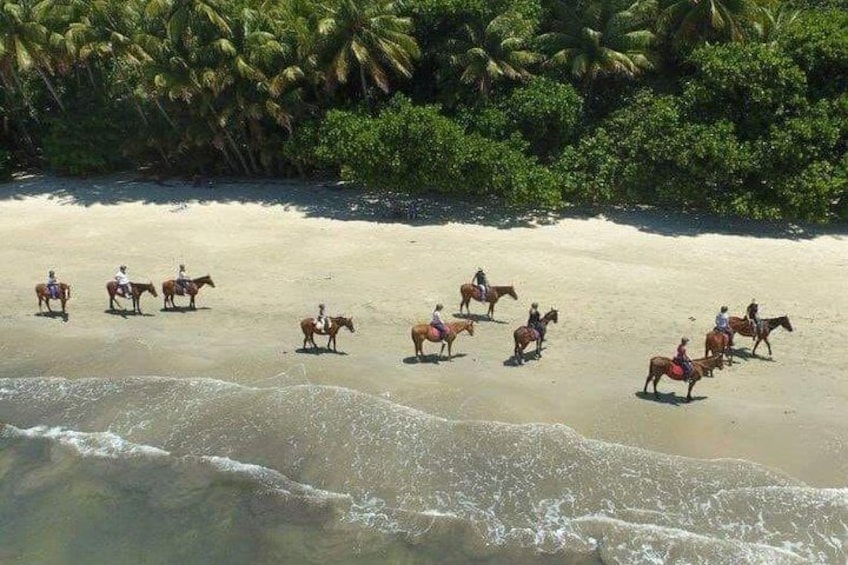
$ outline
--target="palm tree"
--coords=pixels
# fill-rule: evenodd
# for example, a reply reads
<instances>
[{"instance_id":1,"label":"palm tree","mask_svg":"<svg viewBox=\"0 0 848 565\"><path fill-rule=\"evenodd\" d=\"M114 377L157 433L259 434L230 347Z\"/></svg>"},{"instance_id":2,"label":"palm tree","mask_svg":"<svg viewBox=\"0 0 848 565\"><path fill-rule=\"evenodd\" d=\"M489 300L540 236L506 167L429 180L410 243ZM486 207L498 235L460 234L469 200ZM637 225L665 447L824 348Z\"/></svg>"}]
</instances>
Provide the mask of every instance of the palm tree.
<instances>
[{"instance_id":1,"label":"palm tree","mask_svg":"<svg viewBox=\"0 0 848 565\"><path fill-rule=\"evenodd\" d=\"M656 38L650 27L654 7L650 2L638 1L622 10L618 10L613 0L591 0L576 13L567 6L561 6L553 30L540 36L539 41L544 51L549 53L544 63L545 67L564 71L581 82L588 90L600 76L615 76L633 78L654 67L656 58L653 48Z\"/></svg>"},{"instance_id":2,"label":"palm tree","mask_svg":"<svg viewBox=\"0 0 848 565\"><path fill-rule=\"evenodd\" d=\"M461 70L461 80L466 83L475 85L483 96L488 96L496 82L504 78L512 80L525 80L531 78L530 66L540 60L540 55L529 48L534 32L532 23L519 14L509 12L496 17L482 29L473 25L464 25L465 38L449 42L449 50L454 53L450 58L450 63Z\"/></svg>"},{"instance_id":3,"label":"palm tree","mask_svg":"<svg viewBox=\"0 0 848 565\"><path fill-rule=\"evenodd\" d=\"M707 41L742 41L745 35L742 23L747 9L747 0L660 0L661 14L660 25L675 43L686 45L691 45Z\"/></svg>"},{"instance_id":4,"label":"palm tree","mask_svg":"<svg viewBox=\"0 0 848 565\"><path fill-rule=\"evenodd\" d=\"M328 9L326 16L319 21L318 30L330 60L326 76L327 85L332 87L337 83L346 83L356 67L364 97L368 99L367 81L371 81L384 92L389 92L389 71L411 78L413 68L412 60L420 56L420 50L415 40L410 34L412 27L411 19L397 16L394 3L390 0L340 0L337 6Z\"/></svg>"},{"instance_id":5,"label":"palm tree","mask_svg":"<svg viewBox=\"0 0 848 565\"><path fill-rule=\"evenodd\" d=\"M775 42L782 32L798 18L800 11L787 8L783 3L776 6L772 5L756 5L750 16L754 36L758 42L771 43Z\"/></svg>"}]
</instances>

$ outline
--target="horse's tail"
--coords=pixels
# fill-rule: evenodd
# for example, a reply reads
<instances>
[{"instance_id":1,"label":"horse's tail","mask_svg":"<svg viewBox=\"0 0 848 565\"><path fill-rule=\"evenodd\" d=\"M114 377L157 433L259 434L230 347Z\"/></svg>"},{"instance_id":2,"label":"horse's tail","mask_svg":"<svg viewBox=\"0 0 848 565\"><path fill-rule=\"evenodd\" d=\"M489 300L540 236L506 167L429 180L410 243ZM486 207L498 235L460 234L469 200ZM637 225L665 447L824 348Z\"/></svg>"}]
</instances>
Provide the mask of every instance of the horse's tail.
<instances>
[{"instance_id":1,"label":"horse's tail","mask_svg":"<svg viewBox=\"0 0 848 565\"><path fill-rule=\"evenodd\" d=\"M70 299L71 295L71 285L69 284L67 284L65 288L66 298L66 299Z\"/></svg>"}]
</instances>

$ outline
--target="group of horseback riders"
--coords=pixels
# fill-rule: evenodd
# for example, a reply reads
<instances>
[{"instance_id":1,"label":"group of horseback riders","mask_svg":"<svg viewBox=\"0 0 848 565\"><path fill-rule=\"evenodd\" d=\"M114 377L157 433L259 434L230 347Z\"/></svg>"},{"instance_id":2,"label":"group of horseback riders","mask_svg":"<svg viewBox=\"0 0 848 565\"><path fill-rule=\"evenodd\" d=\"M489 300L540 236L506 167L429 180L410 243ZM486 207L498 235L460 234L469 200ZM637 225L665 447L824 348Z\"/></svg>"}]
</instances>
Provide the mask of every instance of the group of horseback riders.
<instances>
[{"instance_id":1,"label":"group of horseback riders","mask_svg":"<svg viewBox=\"0 0 848 565\"><path fill-rule=\"evenodd\" d=\"M526 326L537 332L542 340L544 339L545 326L542 322L542 317L538 309L538 303L533 302L530 309L528 320ZM443 304L438 303L433 311L430 325L438 331L440 339L444 339L450 331L442 317ZM472 283L479 289L481 301L485 301L489 287L487 276L482 267L478 267L477 271L472 278Z\"/></svg>"},{"instance_id":2,"label":"group of horseback riders","mask_svg":"<svg viewBox=\"0 0 848 565\"><path fill-rule=\"evenodd\" d=\"M693 370L693 364L691 358L688 356L686 347L689 341L688 337L683 337L677 348L673 361L683 369L685 381L689 378ZM728 345L733 346L733 331L730 326L730 319L727 306L722 306L719 313L716 316L714 330L728 336ZM758 306L756 299L752 299L751 303L747 306L746 311L745 319L750 322L752 334L756 337L761 330L761 320L759 315Z\"/></svg>"},{"instance_id":3,"label":"group of horseback riders","mask_svg":"<svg viewBox=\"0 0 848 565\"><path fill-rule=\"evenodd\" d=\"M128 298L132 297L132 290L127 270L127 265L120 265L118 270L113 278L116 283L118 295ZM178 288L181 292L186 292L193 288L194 283L192 279L187 276L186 269L184 264L180 264L178 274L175 280ZM46 286L50 298L59 298L61 290L60 282L54 270L49 270Z\"/></svg>"}]
</instances>

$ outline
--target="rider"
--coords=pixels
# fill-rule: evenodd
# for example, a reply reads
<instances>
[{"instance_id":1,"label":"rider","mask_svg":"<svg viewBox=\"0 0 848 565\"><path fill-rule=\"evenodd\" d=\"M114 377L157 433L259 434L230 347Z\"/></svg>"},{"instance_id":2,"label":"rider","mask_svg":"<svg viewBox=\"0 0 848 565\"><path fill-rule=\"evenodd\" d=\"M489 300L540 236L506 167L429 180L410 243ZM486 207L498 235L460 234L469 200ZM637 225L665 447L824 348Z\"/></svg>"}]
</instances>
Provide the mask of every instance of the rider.
<instances>
[{"instance_id":1,"label":"rider","mask_svg":"<svg viewBox=\"0 0 848 565\"><path fill-rule=\"evenodd\" d=\"M122 292L124 297L131 297L132 295L129 278L127 274L127 265L121 265L118 271L114 277L117 283L118 290Z\"/></svg>"},{"instance_id":2,"label":"rider","mask_svg":"<svg viewBox=\"0 0 848 565\"><path fill-rule=\"evenodd\" d=\"M438 330L439 332L440 339L444 339L447 335L449 331L441 316L441 312L444 306L440 303L435 306L430 325Z\"/></svg>"},{"instance_id":3,"label":"rider","mask_svg":"<svg viewBox=\"0 0 848 565\"><path fill-rule=\"evenodd\" d=\"M715 321L715 326L714 330L723 333L727 335L729 340L728 345L732 346L733 333L730 327L729 321L728 306L722 306L719 313L717 315Z\"/></svg>"},{"instance_id":4,"label":"rider","mask_svg":"<svg viewBox=\"0 0 848 565\"><path fill-rule=\"evenodd\" d=\"M683 337L680 344L678 345L676 354L674 361L684 369L684 380L688 380L694 368L692 362L687 353L686 346L690 340L686 337Z\"/></svg>"},{"instance_id":5,"label":"rider","mask_svg":"<svg viewBox=\"0 0 848 565\"><path fill-rule=\"evenodd\" d=\"M478 267L478 269L473 278L472 283L477 285L480 290L481 294L481 301L485 301L487 292L489 287L486 275L484 272L482 267Z\"/></svg>"},{"instance_id":6,"label":"rider","mask_svg":"<svg viewBox=\"0 0 848 565\"><path fill-rule=\"evenodd\" d=\"M189 288L193 281L186 275L185 268L185 264L179 264L179 270L178 275L176 279L177 286L182 289L183 292L187 292Z\"/></svg>"},{"instance_id":7,"label":"rider","mask_svg":"<svg viewBox=\"0 0 848 565\"><path fill-rule=\"evenodd\" d=\"M315 328L320 331L325 331L329 330L331 322L329 317L326 315L325 306L322 302L319 306L319 312L316 318L315 323Z\"/></svg>"},{"instance_id":8,"label":"rider","mask_svg":"<svg viewBox=\"0 0 848 565\"><path fill-rule=\"evenodd\" d=\"M746 310L746 314L745 318L749 320L751 324L751 329L755 339L759 331L761 322L758 311L758 305L756 299L752 299Z\"/></svg>"},{"instance_id":9,"label":"rider","mask_svg":"<svg viewBox=\"0 0 848 565\"><path fill-rule=\"evenodd\" d=\"M529 311L529 316L526 326L538 332L540 341L544 339L545 327L541 320L541 316L539 311L537 302L533 302Z\"/></svg>"},{"instance_id":10,"label":"rider","mask_svg":"<svg viewBox=\"0 0 848 565\"><path fill-rule=\"evenodd\" d=\"M58 298L60 295L60 284L55 274L54 270L50 270L48 274L47 284L46 285L48 293L51 298Z\"/></svg>"}]
</instances>

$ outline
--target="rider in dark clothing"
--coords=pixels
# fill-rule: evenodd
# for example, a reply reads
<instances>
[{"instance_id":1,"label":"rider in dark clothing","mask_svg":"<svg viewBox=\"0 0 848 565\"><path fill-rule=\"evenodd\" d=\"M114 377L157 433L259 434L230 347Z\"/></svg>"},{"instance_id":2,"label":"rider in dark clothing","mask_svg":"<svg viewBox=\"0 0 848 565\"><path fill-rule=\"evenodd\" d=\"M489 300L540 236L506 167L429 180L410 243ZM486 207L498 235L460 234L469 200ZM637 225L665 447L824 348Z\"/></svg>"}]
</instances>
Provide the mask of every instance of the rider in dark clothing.
<instances>
[{"instance_id":1,"label":"rider in dark clothing","mask_svg":"<svg viewBox=\"0 0 848 565\"><path fill-rule=\"evenodd\" d=\"M485 300L488 289L488 283L486 275L481 267L479 267L473 278L473 282L480 288L481 294L481 300Z\"/></svg>"},{"instance_id":2,"label":"rider in dark clothing","mask_svg":"<svg viewBox=\"0 0 848 565\"><path fill-rule=\"evenodd\" d=\"M758 312L758 305L755 299L752 299L751 303L748 306L746 312L746 319L750 320L752 324L752 330L755 338L759 331L760 325L760 320Z\"/></svg>"},{"instance_id":3,"label":"rider in dark clothing","mask_svg":"<svg viewBox=\"0 0 848 565\"><path fill-rule=\"evenodd\" d=\"M541 317L540 313L538 309L538 303L534 302L531 306L527 323L527 327L536 330L539 334L541 340L544 340L545 327L541 321Z\"/></svg>"}]
</instances>

